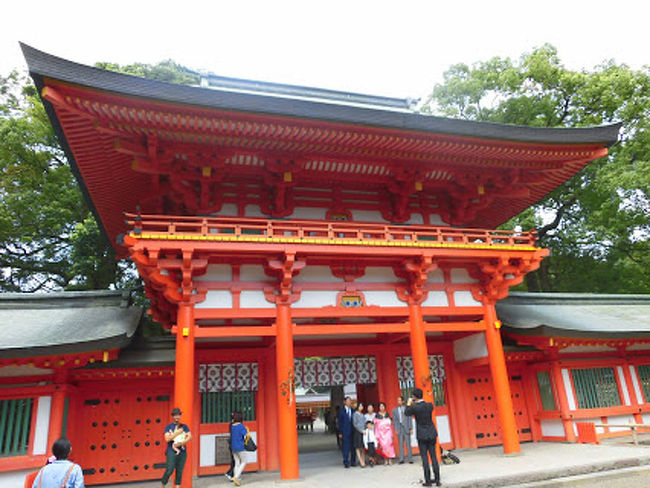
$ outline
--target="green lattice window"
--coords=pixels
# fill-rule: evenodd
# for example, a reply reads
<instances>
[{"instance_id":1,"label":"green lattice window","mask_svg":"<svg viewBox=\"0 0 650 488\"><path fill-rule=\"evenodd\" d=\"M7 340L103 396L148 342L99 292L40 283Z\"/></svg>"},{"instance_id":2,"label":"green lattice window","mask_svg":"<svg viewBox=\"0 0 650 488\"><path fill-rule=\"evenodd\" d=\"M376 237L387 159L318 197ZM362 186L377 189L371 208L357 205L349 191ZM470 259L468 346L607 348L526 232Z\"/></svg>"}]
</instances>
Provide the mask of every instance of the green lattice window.
<instances>
[{"instance_id":1,"label":"green lattice window","mask_svg":"<svg viewBox=\"0 0 650 488\"><path fill-rule=\"evenodd\" d=\"M550 411L557 410L557 408L548 371L538 371L537 374L537 379L541 401L542 403L542 409L546 411Z\"/></svg>"},{"instance_id":2,"label":"green lattice window","mask_svg":"<svg viewBox=\"0 0 650 488\"><path fill-rule=\"evenodd\" d=\"M589 369L572 369L572 375L578 402L578 407L584 409L608 407L621 405L615 374L613 368L593 368Z\"/></svg>"},{"instance_id":3,"label":"green lattice window","mask_svg":"<svg viewBox=\"0 0 650 488\"><path fill-rule=\"evenodd\" d=\"M29 441L34 399L29 398L18 399L0 400L0 457L20 456L27 454Z\"/></svg>"},{"instance_id":4,"label":"green lattice window","mask_svg":"<svg viewBox=\"0 0 650 488\"><path fill-rule=\"evenodd\" d=\"M207 392L201 394L202 404L202 408L201 423L226 423L230 422L232 411L242 411L244 421L251 421L255 420L255 391L243 391L241 392Z\"/></svg>"},{"instance_id":5,"label":"green lattice window","mask_svg":"<svg viewBox=\"0 0 650 488\"><path fill-rule=\"evenodd\" d=\"M638 373L646 404L650 402L650 365L641 365L637 367Z\"/></svg>"},{"instance_id":6,"label":"green lattice window","mask_svg":"<svg viewBox=\"0 0 650 488\"><path fill-rule=\"evenodd\" d=\"M441 382L433 383L434 406L439 407L445 406L445 397L443 383ZM415 387L401 387L401 394L405 402L408 398L412 396L412 392Z\"/></svg>"}]
</instances>

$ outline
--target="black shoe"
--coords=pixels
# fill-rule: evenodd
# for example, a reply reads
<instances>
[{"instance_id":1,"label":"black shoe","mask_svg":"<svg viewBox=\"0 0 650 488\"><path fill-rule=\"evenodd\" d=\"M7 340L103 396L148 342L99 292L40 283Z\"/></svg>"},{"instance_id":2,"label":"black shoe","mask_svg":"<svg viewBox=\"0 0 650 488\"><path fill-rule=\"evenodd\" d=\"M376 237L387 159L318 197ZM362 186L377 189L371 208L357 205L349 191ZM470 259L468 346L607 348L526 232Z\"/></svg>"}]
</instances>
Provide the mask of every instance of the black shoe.
<instances>
[{"instance_id":1,"label":"black shoe","mask_svg":"<svg viewBox=\"0 0 650 488\"><path fill-rule=\"evenodd\" d=\"M352 467L356 467L356 463L351 463L350 466Z\"/></svg>"},{"instance_id":2,"label":"black shoe","mask_svg":"<svg viewBox=\"0 0 650 488\"><path fill-rule=\"evenodd\" d=\"M351 466L348 464L344 464L345 469L346 468L349 468Z\"/></svg>"},{"instance_id":3,"label":"black shoe","mask_svg":"<svg viewBox=\"0 0 650 488\"><path fill-rule=\"evenodd\" d=\"M429 487L433 486L431 482L424 482L423 481L422 486Z\"/></svg>"},{"instance_id":4,"label":"black shoe","mask_svg":"<svg viewBox=\"0 0 650 488\"><path fill-rule=\"evenodd\" d=\"M397 463L400 464L404 464L404 462L405 461L401 460Z\"/></svg>"},{"instance_id":5,"label":"black shoe","mask_svg":"<svg viewBox=\"0 0 650 488\"><path fill-rule=\"evenodd\" d=\"M436 486L439 486L437 487L441 486L441 482L440 481L437 481L435 482Z\"/></svg>"},{"instance_id":6,"label":"black shoe","mask_svg":"<svg viewBox=\"0 0 650 488\"><path fill-rule=\"evenodd\" d=\"M413 464L414 463L411 459L411 461L409 461L409 464Z\"/></svg>"}]
</instances>

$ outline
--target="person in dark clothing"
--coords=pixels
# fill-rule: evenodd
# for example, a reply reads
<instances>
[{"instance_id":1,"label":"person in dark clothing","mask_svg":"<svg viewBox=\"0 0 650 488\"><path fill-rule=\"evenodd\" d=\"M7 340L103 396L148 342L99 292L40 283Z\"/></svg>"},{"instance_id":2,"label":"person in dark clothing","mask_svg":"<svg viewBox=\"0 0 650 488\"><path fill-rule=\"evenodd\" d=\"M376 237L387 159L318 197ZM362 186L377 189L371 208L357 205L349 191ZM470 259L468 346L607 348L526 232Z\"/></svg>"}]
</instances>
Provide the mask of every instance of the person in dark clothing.
<instances>
[{"instance_id":1,"label":"person in dark clothing","mask_svg":"<svg viewBox=\"0 0 650 488\"><path fill-rule=\"evenodd\" d=\"M439 466L435 450L436 448L436 440L438 436L432 417L434 407L432 403L423 401L423 390L417 387L413 391L413 397L408 399L405 414L408 416L415 416L417 439L423 466L425 480L421 486L432 486L431 473L429 463L429 456L433 465L434 479L436 486L441 486Z\"/></svg>"},{"instance_id":2,"label":"person in dark clothing","mask_svg":"<svg viewBox=\"0 0 650 488\"><path fill-rule=\"evenodd\" d=\"M338 435L342 442L342 451L343 461L345 468L356 465L355 453L353 447L353 425L352 421L353 411L350 397L345 397L344 402L344 406L340 409L338 417Z\"/></svg>"},{"instance_id":3,"label":"person in dark clothing","mask_svg":"<svg viewBox=\"0 0 650 488\"><path fill-rule=\"evenodd\" d=\"M189 427L185 424L181 424L180 420L182 413L179 408L174 408L171 413L173 422L166 427L164 433L164 438L167 443L166 456L166 469L161 481L163 488L165 487L173 471L175 471L174 487L180 486L182 481L182 474L187 457L186 445L192 438Z\"/></svg>"}]
</instances>

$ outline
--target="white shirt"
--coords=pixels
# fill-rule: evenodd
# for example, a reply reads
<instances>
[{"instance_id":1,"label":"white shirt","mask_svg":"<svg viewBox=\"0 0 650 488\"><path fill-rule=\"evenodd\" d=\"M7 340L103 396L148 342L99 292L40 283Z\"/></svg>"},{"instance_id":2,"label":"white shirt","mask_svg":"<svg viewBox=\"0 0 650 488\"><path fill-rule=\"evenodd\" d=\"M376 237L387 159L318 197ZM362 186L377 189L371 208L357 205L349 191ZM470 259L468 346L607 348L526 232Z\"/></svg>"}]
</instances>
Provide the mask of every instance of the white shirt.
<instances>
[{"instance_id":1,"label":"white shirt","mask_svg":"<svg viewBox=\"0 0 650 488\"><path fill-rule=\"evenodd\" d=\"M373 429L366 429L364 432L363 440L365 448L368 448L368 444L371 443L377 444L376 437Z\"/></svg>"}]
</instances>

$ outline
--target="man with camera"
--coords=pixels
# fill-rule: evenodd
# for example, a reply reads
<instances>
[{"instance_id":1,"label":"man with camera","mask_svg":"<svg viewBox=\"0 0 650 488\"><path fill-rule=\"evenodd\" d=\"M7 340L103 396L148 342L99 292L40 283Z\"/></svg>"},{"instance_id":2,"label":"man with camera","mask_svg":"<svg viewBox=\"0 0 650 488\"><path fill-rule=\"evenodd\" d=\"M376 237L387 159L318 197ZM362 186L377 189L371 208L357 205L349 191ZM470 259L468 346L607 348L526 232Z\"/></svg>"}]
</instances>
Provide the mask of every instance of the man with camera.
<instances>
[{"instance_id":1,"label":"man with camera","mask_svg":"<svg viewBox=\"0 0 650 488\"><path fill-rule=\"evenodd\" d=\"M432 417L434 408L432 403L423 401L423 391L419 388L414 388L412 398L408 398L405 414L409 416L415 416L416 426L416 435L421 456L425 480L421 486L433 486L429 462L429 456L433 467L435 486L441 486L439 466L435 450L436 448L436 440L438 436Z\"/></svg>"}]
</instances>

